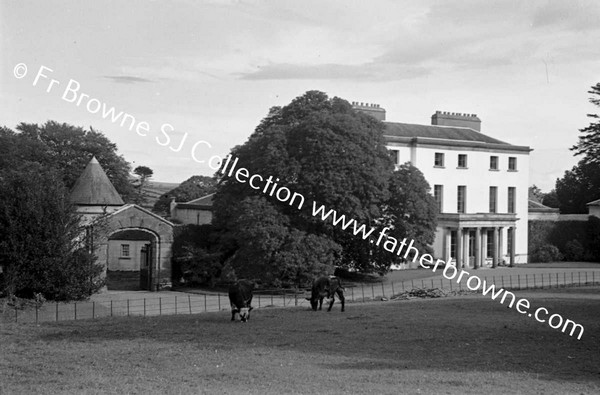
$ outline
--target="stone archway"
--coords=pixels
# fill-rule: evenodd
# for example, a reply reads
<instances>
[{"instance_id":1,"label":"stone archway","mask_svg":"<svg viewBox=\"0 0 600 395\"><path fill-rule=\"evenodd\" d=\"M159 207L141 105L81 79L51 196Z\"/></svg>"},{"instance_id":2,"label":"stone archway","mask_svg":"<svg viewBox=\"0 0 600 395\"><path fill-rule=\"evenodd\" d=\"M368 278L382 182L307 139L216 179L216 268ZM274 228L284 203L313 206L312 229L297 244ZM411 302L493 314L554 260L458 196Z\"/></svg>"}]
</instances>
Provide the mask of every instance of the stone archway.
<instances>
[{"instance_id":1,"label":"stone archway","mask_svg":"<svg viewBox=\"0 0 600 395\"><path fill-rule=\"evenodd\" d=\"M158 265L159 250L157 251L159 244L159 238L157 234L145 228L123 228L115 231L110 234L108 238L106 268L107 266L107 289L112 290L152 290L152 286Z\"/></svg>"}]
</instances>

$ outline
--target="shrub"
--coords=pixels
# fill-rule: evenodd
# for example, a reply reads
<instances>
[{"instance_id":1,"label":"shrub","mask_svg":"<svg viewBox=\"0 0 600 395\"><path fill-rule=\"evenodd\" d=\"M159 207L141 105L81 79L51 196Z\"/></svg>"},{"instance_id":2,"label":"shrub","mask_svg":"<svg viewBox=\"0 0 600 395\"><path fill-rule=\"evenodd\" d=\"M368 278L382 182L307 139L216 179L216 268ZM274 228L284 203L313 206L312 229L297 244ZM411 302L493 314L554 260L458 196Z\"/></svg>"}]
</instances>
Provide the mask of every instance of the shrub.
<instances>
[{"instance_id":1,"label":"shrub","mask_svg":"<svg viewBox=\"0 0 600 395\"><path fill-rule=\"evenodd\" d=\"M564 249L564 256L565 260L570 261L580 261L584 259L586 251L583 245L578 241L578 240L574 239L567 242Z\"/></svg>"},{"instance_id":2,"label":"shrub","mask_svg":"<svg viewBox=\"0 0 600 395\"><path fill-rule=\"evenodd\" d=\"M533 262L538 262L542 263L558 261L562 260L563 256L560 251L556 246L549 244L545 244L533 252L531 260Z\"/></svg>"}]
</instances>

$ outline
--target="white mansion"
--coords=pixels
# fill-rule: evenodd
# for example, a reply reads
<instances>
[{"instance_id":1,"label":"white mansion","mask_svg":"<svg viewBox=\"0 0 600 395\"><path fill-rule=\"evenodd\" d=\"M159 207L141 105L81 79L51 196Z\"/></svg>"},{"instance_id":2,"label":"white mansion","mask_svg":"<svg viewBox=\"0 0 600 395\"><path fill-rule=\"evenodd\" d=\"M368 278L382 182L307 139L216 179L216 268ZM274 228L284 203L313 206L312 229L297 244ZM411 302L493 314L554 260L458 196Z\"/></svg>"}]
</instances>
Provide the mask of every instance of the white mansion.
<instances>
[{"instance_id":1,"label":"white mansion","mask_svg":"<svg viewBox=\"0 0 600 395\"><path fill-rule=\"evenodd\" d=\"M476 115L451 113L437 111L432 117L430 125L426 125L386 122L385 139L397 165L408 161L422 172L432 188L439 210L436 238L433 246L436 257L447 261L451 257L458 267L478 267L497 264L526 263L528 255L528 180L530 147L516 146L485 135L480 132L481 121ZM385 122L385 111L377 105L353 102L354 108Z\"/></svg>"}]
</instances>

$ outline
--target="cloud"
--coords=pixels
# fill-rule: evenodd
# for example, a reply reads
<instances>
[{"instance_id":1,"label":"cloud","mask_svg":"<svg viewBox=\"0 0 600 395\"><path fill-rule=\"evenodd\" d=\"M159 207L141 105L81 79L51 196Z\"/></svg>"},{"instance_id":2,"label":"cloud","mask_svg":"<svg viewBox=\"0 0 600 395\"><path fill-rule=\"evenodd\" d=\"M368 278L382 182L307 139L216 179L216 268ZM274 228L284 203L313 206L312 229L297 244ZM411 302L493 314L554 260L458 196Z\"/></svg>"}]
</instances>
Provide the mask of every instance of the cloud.
<instances>
[{"instance_id":1,"label":"cloud","mask_svg":"<svg viewBox=\"0 0 600 395\"><path fill-rule=\"evenodd\" d=\"M149 79L133 76L123 75L121 76L103 76L103 78L109 79L113 81L113 82L127 84L139 83L143 83L156 82L154 81Z\"/></svg>"},{"instance_id":2,"label":"cloud","mask_svg":"<svg viewBox=\"0 0 600 395\"><path fill-rule=\"evenodd\" d=\"M259 70L252 72L238 73L239 79L250 80L285 80L289 79L334 80L375 81L405 80L428 75L430 70L423 67L416 67L387 63L368 63L357 65L329 64L311 65L307 65L283 63L276 63L258 67Z\"/></svg>"}]
</instances>

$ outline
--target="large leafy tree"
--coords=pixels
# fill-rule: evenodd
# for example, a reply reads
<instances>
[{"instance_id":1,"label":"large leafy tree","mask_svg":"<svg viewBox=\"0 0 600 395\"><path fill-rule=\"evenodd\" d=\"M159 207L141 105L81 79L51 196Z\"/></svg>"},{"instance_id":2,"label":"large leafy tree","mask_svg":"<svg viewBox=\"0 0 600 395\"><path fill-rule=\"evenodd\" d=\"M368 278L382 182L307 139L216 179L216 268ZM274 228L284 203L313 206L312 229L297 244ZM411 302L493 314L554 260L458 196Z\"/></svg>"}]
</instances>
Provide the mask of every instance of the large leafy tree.
<instances>
[{"instance_id":1,"label":"large leafy tree","mask_svg":"<svg viewBox=\"0 0 600 395\"><path fill-rule=\"evenodd\" d=\"M3 278L0 282L0 294L5 293L29 298L38 292L47 299L60 300L69 300L85 298L98 290L103 284L99 277L102 267L95 263L80 227L79 217L68 201L68 190L64 185L61 174L53 169L47 169L37 163L24 163L17 169L0 169L0 264L3 268Z\"/></svg>"},{"instance_id":2,"label":"large leafy tree","mask_svg":"<svg viewBox=\"0 0 600 395\"><path fill-rule=\"evenodd\" d=\"M380 270L390 263L377 262L377 255L369 242L316 217L312 213L313 201L368 227L382 227L390 200L390 179L393 173L393 166L386 148L383 133L384 125L372 117L354 110L348 102L339 98L330 98L322 92L309 91L282 108L274 107L258 126L246 143L233 149L231 154L239 160L238 166L248 169L251 174L259 174L265 179L271 176L282 186L302 195L306 204L299 210L297 206L281 203L259 190L255 190L231 178L221 177L215 200L215 224L231 232L240 232L239 213L235 208L248 197L258 196L265 200L262 210L273 212L285 220L273 222L278 226L263 224L270 229L268 240L277 240L279 249L285 242L286 228L325 239L342 250L338 258L334 253L335 264L365 271ZM260 233L256 228L256 235L246 234L248 244L244 254L252 254L248 249L253 248L255 260L267 260L271 256L261 249ZM419 216L417 212L406 212L408 216ZM254 226L264 226L254 222ZM421 196L426 200L427 193Z\"/></svg>"},{"instance_id":3,"label":"large leafy tree","mask_svg":"<svg viewBox=\"0 0 600 395\"><path fill-rule=\"evenodd\" d=\"M566 171L563 177L557 180L555 190L559 208L561 213L565 214L580 213L588 213L586 204L592 201L600 198L600 163L592 162L582 160L570 170Z\"/></svg>"},{"instance_id":4,"label":"large leafy tree","mask_svg":"<svg viewBox=\"0 0 600 395\"><path fill-rule=\"evenodd\" d=\"M579 136L579 140L577 144L572 147L571 150L575 151L575 155L584 155L582 162L586 164L595 164L600 166L600 115L596 114L588 114L587 116L593 120L590 125L580 130L583 135ZM594 86L592 86L590 91L587 92L593 96L588 100L596 106L600 107L600 83L598 83Z\"/></svg>"},{"instance_id":5,"label":"large leafy tree","mask_svg":"<svg viewBox=\"0 0 600 395\"><path fill-rule=\"evenodd\" d=\"M161 195L153 207L153 211L162 214L168 214L171 200L174 199L180 202L186 202L215 192L216 188L216 182L215 178L206 176L200 176L196 175L191 177L175 188Z\"/></svg>"},{"instance_id":6,"label":"large leafy tree","mask_svg":"<svg viewBox=\"0 0 600 395\"><path fill-rule=\"evenodd\" d=\"M71 188L92 156L96 157L116 189L125 201L132 201L135 195L133 187L129 179L130 165L122 156L118 154L116 145L101 133L92 129L88 130L67 124L49 121L42 125L27 123L20 123L16 128L16 132L5 127L0 129L0 169L18 166L24 163L38 163L44 167L58 170L66 187Z\"/></svg>"}]
</instances>

